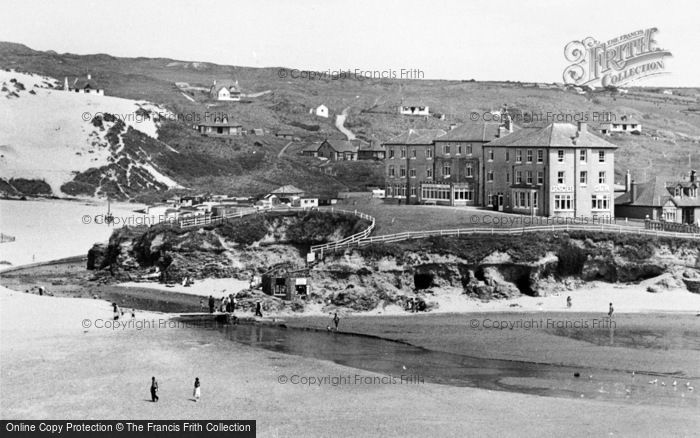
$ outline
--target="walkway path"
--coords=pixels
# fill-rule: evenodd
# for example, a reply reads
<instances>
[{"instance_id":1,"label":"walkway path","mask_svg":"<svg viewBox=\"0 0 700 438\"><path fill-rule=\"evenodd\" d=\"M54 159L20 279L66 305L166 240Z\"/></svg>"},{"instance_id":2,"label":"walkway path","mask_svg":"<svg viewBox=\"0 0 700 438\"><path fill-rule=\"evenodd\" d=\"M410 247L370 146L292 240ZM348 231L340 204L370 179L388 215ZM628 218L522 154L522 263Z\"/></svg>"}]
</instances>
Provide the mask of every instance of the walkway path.
<instances>
[{"instance_id":1,"label":"walkway path","mask_svg":"<svg viewBox=\"0 0 700 438\"><path fill-rule=\"evenodd\" d=\"M344 123L347 117L347 112L350 107L343 109L342 113L336 116L335 124L336 128L340 131L346 136L348 140L352 140L356 139L355 134L345 127L344 128Z\"/></svg>"}]
</instances>

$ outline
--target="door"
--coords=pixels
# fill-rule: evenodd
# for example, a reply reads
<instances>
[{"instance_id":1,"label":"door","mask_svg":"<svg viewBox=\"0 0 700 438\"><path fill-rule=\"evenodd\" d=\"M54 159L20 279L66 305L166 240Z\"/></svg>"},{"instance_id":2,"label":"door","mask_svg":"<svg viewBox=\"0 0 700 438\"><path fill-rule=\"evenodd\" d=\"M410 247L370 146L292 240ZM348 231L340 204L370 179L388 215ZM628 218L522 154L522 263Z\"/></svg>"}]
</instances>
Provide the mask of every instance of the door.
<instances>
[{"instance_id":1,"label":"door","mask_svg":"<svg viewBox=\"0 0 700 438\"><path fill-rule=\"evenodd\" d=\"M498 211L501 211L501 213L504 209L504 195L501 193L499 193L498 196Z\"/></svg>"}]
</instances>

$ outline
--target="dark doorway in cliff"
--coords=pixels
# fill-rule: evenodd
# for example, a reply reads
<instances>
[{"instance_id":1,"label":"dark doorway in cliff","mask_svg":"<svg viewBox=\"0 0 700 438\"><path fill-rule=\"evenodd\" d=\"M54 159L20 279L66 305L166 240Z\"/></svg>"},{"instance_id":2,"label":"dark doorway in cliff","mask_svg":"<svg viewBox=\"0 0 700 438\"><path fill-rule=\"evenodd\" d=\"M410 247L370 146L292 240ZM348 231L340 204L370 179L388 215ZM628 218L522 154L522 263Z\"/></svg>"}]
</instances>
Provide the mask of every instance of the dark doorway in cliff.
<instances>
[{"instance_id":1,"label":"dark doorway in cliff","mask_svg":"<svg viewBox=\"0 0 700 438\"><path fill-rule=\"evenodd\" d=\"M415 273L414 276L414 283L415 289L419 290L423 289L427 289L433 286L433 278L434 280L433 274L429 273Z\"/></svg>"}]
</instances>

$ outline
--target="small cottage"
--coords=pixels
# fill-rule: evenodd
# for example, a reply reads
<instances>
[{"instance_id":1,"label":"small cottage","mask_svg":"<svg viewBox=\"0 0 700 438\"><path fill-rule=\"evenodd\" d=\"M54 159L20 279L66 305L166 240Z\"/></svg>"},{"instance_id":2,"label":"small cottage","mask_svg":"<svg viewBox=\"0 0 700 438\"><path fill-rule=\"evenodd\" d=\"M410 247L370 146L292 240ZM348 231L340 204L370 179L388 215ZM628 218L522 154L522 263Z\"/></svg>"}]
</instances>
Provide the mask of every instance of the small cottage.
<instances>
[{"instance_id":1,"label":"small cottage","mask_svg":"<svg viewBox=\"0 0 700 438\"><path fill-rule=\"evenodd\" d=\"M297 297L306 297L310 291L308 279L308 271L303 268L296 267L290 264L282 264L274 267L262 275L262 289L265 294L287 300L291 300Z\"/></svg>"},{"instance_id":2,"label":"small cottage","mask_svg":"<svg viewBox=\"0 0 700 438\"><path fill-rule=\"evenodd\" d=\"M214 80L212 87L210 89L210 98L221 101L240 101L241 97L241 91L237 81L225 80L218 81Z\"/></svg>"}]
</instances>

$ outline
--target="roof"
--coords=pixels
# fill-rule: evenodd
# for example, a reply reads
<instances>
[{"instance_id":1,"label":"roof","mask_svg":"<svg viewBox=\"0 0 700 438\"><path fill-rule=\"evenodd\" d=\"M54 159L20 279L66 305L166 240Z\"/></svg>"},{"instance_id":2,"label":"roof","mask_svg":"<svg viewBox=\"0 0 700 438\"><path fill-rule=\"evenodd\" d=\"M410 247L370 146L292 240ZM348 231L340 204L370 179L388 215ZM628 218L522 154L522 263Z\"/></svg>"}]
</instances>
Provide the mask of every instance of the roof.
<instances>
[{"instance_id":1,"label":"roof","mask_svg":"<svg viewBox=\"0 0 700 438\"><path fill-rule=\"evenodd\" d=\"M327 139L320 145L326 143L336 151L339 152L355 152L358 150L358 146L347 140Z\"/></svg>"},{"instance_id":2,"label":"roof","mask_svg":"<svg viewBox=\"0 0 700 438\"><path fill-rule=\"evenodd\" d=\"M237 81L229 80L217 80L215 84L211 88L211 92L218 93L222 88L226 88L232 92L236 92L240 93L240 88Z\"/></svg>"},{"instance_id":3,"label":"roof","mask_svg":"<svg viewBox=\"0 0 700 438\"><path fill-rule=\"evenodd\" d=\"M474 141L487 142L498 138L500 123L483 123L467 123L460 125L449 131L445 135L435 139L435 141Z\"/></svg>"},{"instance_id":4,"label":"roof","mask_svg":"<svg viewBox=\"0 0 700 438\"><path fill-rule=\"evenodd\" d=\"M302 152L316 152L320 146L322 144L318 143L316 143L308 145L302 149Z\"/></svg>"},{"instance_id":5,"label":"roof","mask_svg":"<svg viewBox=\"0 0 700 438\"><path fill-rule=\"evenodd\" d=\"M445 130L439 129L410 129L409 131L394 137L384 143L384 144L415 145L427 145L431 144L433 140L446 134Z\"/></svg>"},{"instance_id":6,"label":"roof","mask_svg":"<svg viewBox=\"0 0 700 438\"><path fill-rule=\"evenodd\" d=\"M501 137L486 144L489 146L518 146L551 147L563 148L570 147L587 147L608 148L613 149L618 147L590 132L587 126L584 130L578 131L578 126L568 123L552 123L543 128L524 128L504 137Z\"/></svg>"},{"instance_id":7,"label":"roof","mask_svg":"<svg viewBox=\"0 0 700 438\"><path fill-rule=\"evenodd\" d=\"M96 82L94 80L90 79L86 79L76 78L73 83L74 84L69 85L69 88L76 89L83 89L87 88L96 89L100 89Z\"/></svg>"},{"instance_id":8,"label":"roof","mask_svg":"<svg viewBox=\"0 0 700 438\"><path fill-rule=\"evenodd\" d=\"M220 119L222 118L217 118L213 120L215 121L207 122L201 122L196 125L200 126L221 127L241 127L243 126L239 124L234 122L229 122L227 118Z\"/></svg>"},{"instance_id":9,"label":"roof","mask_svg":"<svg viewBox=\"0 0 700 438\"><path fill-rule=\"evenodd\" d=\"M359 151L371 151L369 152L378 151L383 151L386 149L378 142L374 141L368 142L364 142L364 141L360 143Z\"/></svg>"},{"instance_id":10,"label":"roof","mask_svg":"<svg viewBox=\"0 0 700 438\"><path fill-rule=\"evenodd\" d=\"M298 193L304 193L304 191L292 185L284 185L272 191L271 194L279 194Z\"/></svg>"}]
</instances>

